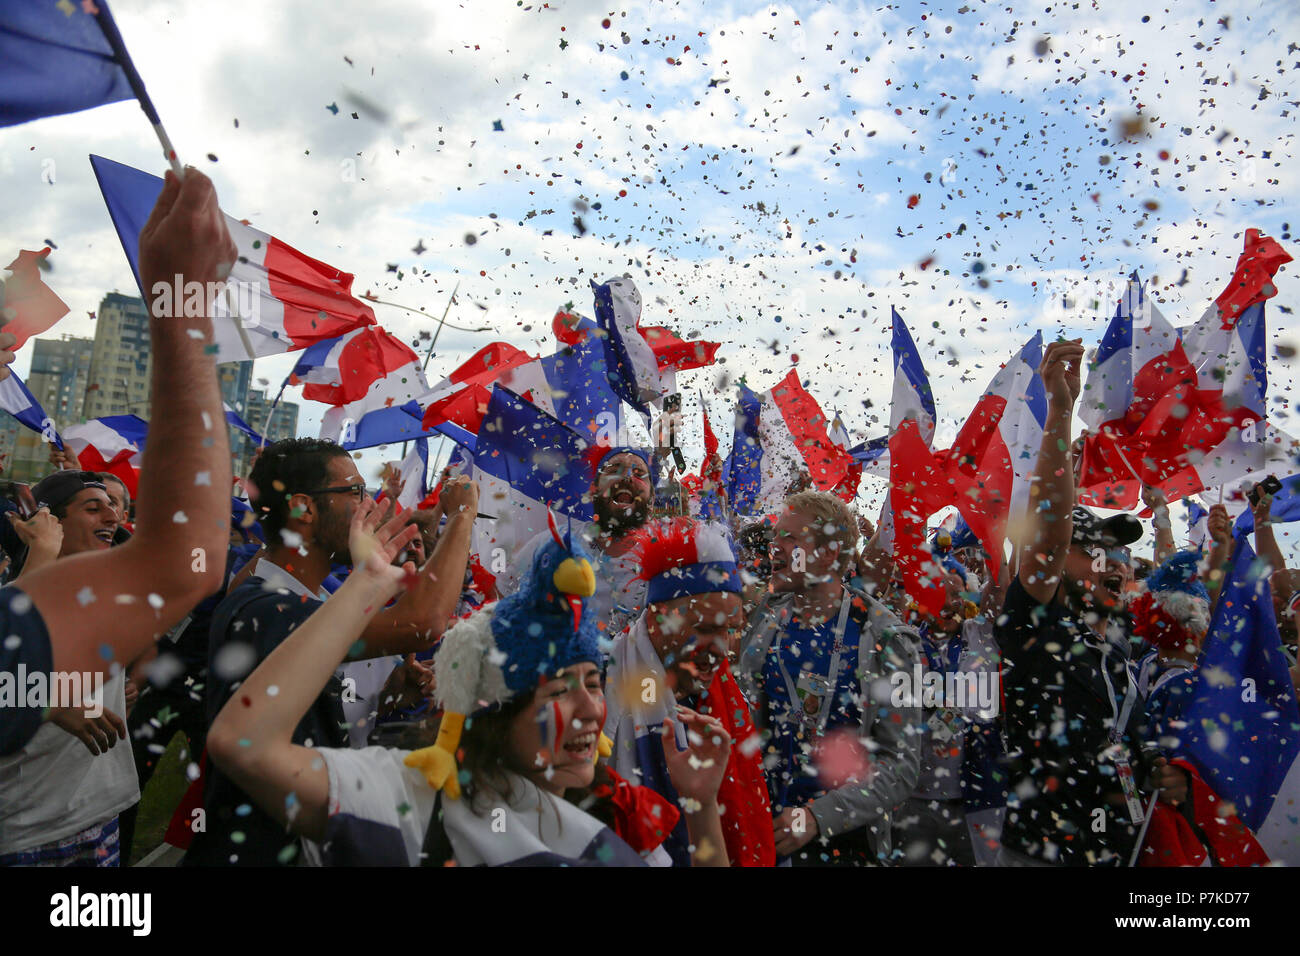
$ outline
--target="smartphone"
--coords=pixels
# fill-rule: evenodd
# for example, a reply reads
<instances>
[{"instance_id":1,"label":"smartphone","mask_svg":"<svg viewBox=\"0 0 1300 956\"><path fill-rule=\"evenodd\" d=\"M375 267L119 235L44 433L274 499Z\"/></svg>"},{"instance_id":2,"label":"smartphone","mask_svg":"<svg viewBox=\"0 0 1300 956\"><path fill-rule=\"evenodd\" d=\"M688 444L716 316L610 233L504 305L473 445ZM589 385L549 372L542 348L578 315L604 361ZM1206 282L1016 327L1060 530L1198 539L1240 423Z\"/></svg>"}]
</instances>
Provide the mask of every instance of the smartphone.
<instances>
[{"instance_id":1,"label":"smartphone","mask_svg":"<svg viewBox=\"0 0 1300 956\"><path fill-rule=\"evenodd\" d=\"M14 481L0 482L0 495L13 502L20 517L25 520L33 516L38 509L28 484Z\"/></svg>"},{"instance_id":2,"label":"smartphone","mask_svg":"<svg viewBox=\"0 0 1300 956\"><path fill-rule=\"evenodd\" d=\"M1260 492L1270 495L1275 495L1282 490L1282 483L1275 475L1269 475L1266 479L1251 490L1248 496L1252 507L1257 505L1259 500Z\"/></svg>"}]
</instances>

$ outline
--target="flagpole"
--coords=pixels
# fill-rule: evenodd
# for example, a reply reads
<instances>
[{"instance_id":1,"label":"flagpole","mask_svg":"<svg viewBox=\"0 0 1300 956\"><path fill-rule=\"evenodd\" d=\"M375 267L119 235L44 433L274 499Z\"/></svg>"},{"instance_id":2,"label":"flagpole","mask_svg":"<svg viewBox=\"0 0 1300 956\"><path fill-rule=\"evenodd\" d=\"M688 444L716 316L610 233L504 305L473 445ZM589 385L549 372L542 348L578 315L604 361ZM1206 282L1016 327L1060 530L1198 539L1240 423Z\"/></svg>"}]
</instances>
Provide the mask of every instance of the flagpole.
<instances>
[{"instance_id":1,"label":"flagpole","mask_svg":"<svg viewBox=\"0 0 1300 956\"><path fill-rule=\"evenodd\" d=\"M427 366L433 354L440 333L445 324L456 293L459 287L459 280L452 291L433 337L422 364L422 371L427 370ZM387 303L374 299L377 303L391 305L413 311L431 318L428 314L420 310L398 305L394 303ZM402 447L402 458L406 458L408 441L404 441ZM452 326L463 331L485 331L489 329L467 330Z\"/></svg>"},{"instance_id":2,"label":"flagpole","mask_svg":"<svg viewBox=\"0 0 1300 956\"><path fill-rule=\"evenodd\" d=\"M96 6L96 19L114 54L114 58L122 68L130 86L145 115L152 125L162 147L164 155L178 179L183 178L184 172L175 150L129 53L107 4Z\"/></svg>"}]
</instances>

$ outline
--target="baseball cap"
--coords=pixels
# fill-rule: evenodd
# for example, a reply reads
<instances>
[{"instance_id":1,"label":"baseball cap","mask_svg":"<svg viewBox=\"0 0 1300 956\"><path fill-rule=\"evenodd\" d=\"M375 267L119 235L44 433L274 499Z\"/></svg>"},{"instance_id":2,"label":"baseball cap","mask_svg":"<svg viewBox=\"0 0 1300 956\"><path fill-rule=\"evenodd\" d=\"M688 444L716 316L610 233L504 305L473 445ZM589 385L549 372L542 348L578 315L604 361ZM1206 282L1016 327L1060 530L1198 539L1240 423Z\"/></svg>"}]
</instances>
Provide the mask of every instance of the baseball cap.
<instances>
[{"instance_id":1,"label":"baseball cap","mask_svg":"<svg viewBox=\"0 0 1300 956\"><path fill-rule=\"evenodd\" d=\"M87 471L61 470L43 479L32 488L32 495L38 507L46 507L52 510L70 501L73 497L86 488L94 488L105 490L105 486L96 472Z\"/></svg>"},{"instance_id":2,"label":"baseball cap","mask_svg":"<svg viewBox=\"0 0 1300 956\"><path fill-rule=\"evenodd\" d=\"M1096 545L1109 549L1125 546L1133 543L1141 538L1143 531L1141 523L1131 515L1123 513L1103 519L1086 507L1075 506L1072 513L1073 522L1072 543L1086 545Z\"/></svg>"}]
</instances>

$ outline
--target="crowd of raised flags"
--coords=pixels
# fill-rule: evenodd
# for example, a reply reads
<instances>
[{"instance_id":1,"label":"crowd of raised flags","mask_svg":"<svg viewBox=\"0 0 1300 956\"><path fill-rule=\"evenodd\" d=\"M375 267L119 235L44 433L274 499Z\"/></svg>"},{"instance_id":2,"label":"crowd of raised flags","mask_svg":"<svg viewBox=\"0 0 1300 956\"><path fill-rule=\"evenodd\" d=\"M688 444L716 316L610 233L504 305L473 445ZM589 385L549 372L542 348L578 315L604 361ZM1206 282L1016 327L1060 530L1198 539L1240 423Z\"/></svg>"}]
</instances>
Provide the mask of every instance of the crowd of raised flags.
<instances>
[{"instance_id":1,"label":"crowd of raised flags","mask_svg":"<svg viewBox=\"0 0 1300 956\"><path fill-rule=\"evenodd\" d=\"M351 449L414 443L392 470L398 506L413 511L432 502L429 437L448 438L455 445L448 472L473 478L482 493L470 554L482 569L545 531L551 514L582 522L592 519L589 460L593 449L625 444L629 408L652 431L680 372L710 366L727 347L645 323L641 293L627 276L592 284L592 320L567 307L555 313L555 351L536 357L505 341L490 342L431 386L420 354L380 325L371 306L350 291L353 277L226 213L226 226L240 253L214 315L216 362L249 361L284 352L300 353L287 384L301 385L305 399L325 404L321 435ZM1048 409L1039 366L1045 346L1039 333L1005 359L946 449L933 447L939 412L920 353L900 313L893 311L893 400L888 435L855 445L837 416L829 420L813 394L821 383L794 370L762 392L738 382L735 396L719 396L735 413L726 457L701 396L706 453L695 474L683 474L666 454L654 461L660 486L671 471L689 515L733 521L733 530L778 512L790 494L810 486L854 503L864 473L890 483L875 543L897 561L897 580L918 612L938 616L947 598L928 527L940 513L960 515L962 541L983 549L987 578L1004 577L1007 545L1027 507ZM1227 287L1197 322L1180 330L1164 317L1134 274L1090 361L1080 403L1086 430L1077 449L1079 502L1135 512L1144 485L1161 490L1168 501L1186 498L1192 523L1220 487L1296 469L1296 444L1269 419L1265 305L1287 252L1253 228ZM1253 529L1248 507L1233 528L1238 542L1203 649L1185 735L1176 753L1212 798L1196 812L1212 814L1215 800L1229 803L1259 844L1240 859L1300 862L1300 716L1264 573L1244 537ZM20 4L8 4L0 18L4 77L22 76L0 96L0 121L9 124L131 97L89 17L74 17L95 57L66 52L68 69L98 76L98 86L55 81L49 64L20 56L49 23ZM50 421L16 375L0 384L0 407L59 447L70 446L86 469L120 475L134 494L149 423L129 414L104 417L50 435ZM90 159L136 281L140 233L164 184L160 178L94 155ZM62 304L31 269L19 268L8 303L25 337L45 331L44 319ZM1207 856L1168 813L1152 817L1151 837L1186 848L1180 862L1199 863ZM1287 478L1272 507L1274 523L1300 518L1299 475ZM253 429L227 408L227 423L260 441Z\"/></svg>"}]
</instances>

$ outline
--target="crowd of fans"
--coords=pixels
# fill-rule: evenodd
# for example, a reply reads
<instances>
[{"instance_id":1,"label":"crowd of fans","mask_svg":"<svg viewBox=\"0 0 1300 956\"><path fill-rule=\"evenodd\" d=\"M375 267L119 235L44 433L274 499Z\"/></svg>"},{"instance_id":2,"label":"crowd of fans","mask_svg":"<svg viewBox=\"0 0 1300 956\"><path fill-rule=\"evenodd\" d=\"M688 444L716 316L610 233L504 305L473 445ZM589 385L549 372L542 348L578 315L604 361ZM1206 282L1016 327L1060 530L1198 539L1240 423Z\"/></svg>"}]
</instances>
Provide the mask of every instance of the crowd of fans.
<instances>
[{"instance_id":1,"label":"crowd of fans","mask_svg":"<svg viewBox=\"0 0 1300 956\"><path fill-rule=\"evenodd\" d=\"M1168 761L1233 544L1225 508L1211 508L1207 550L1175 549L1165 500L1148 490L1157 546L1149 561L1131 554L1142 523L1077 507L1069 441L1084 349L1075 341L1049 345L1041 366L1050 410L1019 552L994 562L937 534L931 552L947 598L940 614L923 613L908 598L877 532L832 493L797 491L767 520L703 520L657 511L652 453L632 446L607 447L591 460L593 522L560 522L520 547L493 580L471 556L479 490L468 477L444 475L435 508L401 513L371 497L350 453L328 441L296 438L264 447L236 498L207 318L151 313L153 420L135 501L118 478L81 470L68 452L54 454L55 472L32 488L34 514L12 501L0 528L8 581L0 591L0 673L86 673L104 678L98 699L56 707L20 700L0 716L0 864L125 865L140 796L176 731L185 734L194 791L179 809L186 865L834 865L1129 865L1151 797L1177 809L1189 803L1188 773ZM182 180L170 175L140 242L140 276L220 282L236 255L209 180L193 169ZM1257 552L1272 565L1272 596L1286 652L1295 665L1297 587L1269 526L1269 496L1253 498ZM913 675L978 689L960 700L925 695Z\"/></svg>"}]
</instances>

